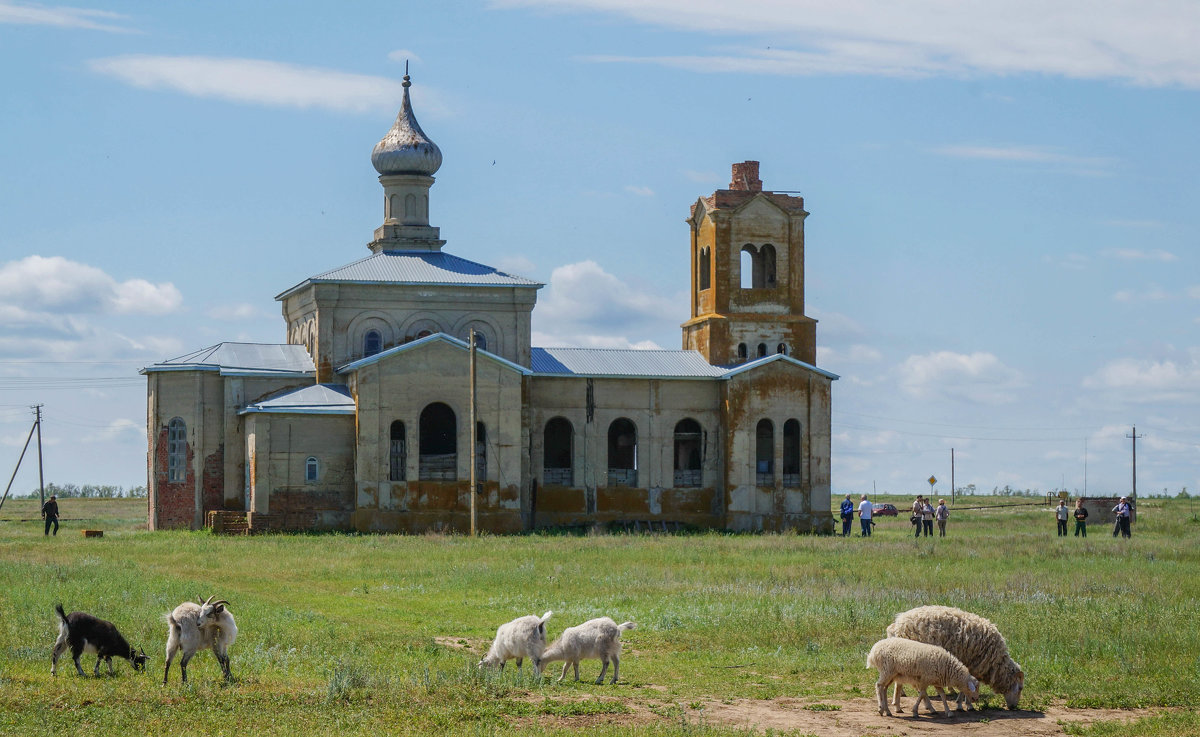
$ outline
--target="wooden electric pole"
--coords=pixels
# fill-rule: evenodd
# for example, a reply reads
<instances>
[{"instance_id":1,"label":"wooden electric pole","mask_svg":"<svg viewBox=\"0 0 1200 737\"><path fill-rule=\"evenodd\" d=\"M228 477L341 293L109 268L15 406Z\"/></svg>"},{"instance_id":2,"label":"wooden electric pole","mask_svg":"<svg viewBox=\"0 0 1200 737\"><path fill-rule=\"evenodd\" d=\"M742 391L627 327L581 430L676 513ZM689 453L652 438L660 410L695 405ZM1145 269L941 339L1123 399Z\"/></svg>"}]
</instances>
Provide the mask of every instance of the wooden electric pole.
<instances>
[{"instance_id":1,"label":"wooden electric pole","mask_svg":"<svg viewBox=\"0 0 1200 737\"><path fill-rule=\"evenodd\" d=\"M39 491L42 505L44 506L45 502L43 471L42 442L41 433L41 412L42 404L38 404L33 407L35 411L35 426L37 430L38 452Z\"/></svg>"},{"instance_id":2,"label":"wooden electric pole","mask_svg":"<svg viewBox=\"0 0 1200 737\"><path fill-rule=\"evenodd\" d=\"M1132 439L1132 493L1131 498L1136 498L1136 441L1140 436L1136 432L1136 424L1132 428L1132 433L1125 437Z\"/></svg>"}]
</instances>

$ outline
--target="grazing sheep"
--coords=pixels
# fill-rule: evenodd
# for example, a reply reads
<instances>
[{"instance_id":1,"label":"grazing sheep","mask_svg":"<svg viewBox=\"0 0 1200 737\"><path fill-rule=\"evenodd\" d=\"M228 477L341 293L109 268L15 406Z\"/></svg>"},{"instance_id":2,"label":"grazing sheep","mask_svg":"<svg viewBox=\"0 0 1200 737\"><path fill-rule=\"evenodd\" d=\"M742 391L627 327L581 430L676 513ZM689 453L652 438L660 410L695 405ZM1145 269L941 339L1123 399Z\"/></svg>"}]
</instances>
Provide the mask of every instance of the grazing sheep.
<instances>
[{"instance_id":1,"label":"grazing sheep","mask_svg":"<svg viewBox=\"0 0 1200 737\"><path fill-rule=\"evenodd\" d=\"M904 713L900 706L901 684L913 685L919 693L912 707L912 717L917 719L922 698L926 701L929 711L936 713L926 688L934 686L943 703L944 715L948 717L950 713L943 686L955 687L972 702L978 697L978 682L958 659L941 647L903 638L890 637L879 641L872 647L866 662L868 668L875 668L880 672L876 687L880 715L893 716L887 704L887 687L894 682L897 686L893 703L898 713Z\"/></svg>"},{"instance_id":2,"label":"grazing sheep","mask_svg":"<svg viewBox=\"0 0 1200 737\"><path fill-rule=\"evenodd\" d=\"M498 627L494 641L485 657L478 663L478 667L493 667L498 665L502 671L508 659L516 658L517 668L521 669L524 658L529 657L533 664L535 678L541 676L542 654L546 647L545 623L553 614L548 610L541 618L531 615L520 617Z\"/></svg>"},{"instance_id":3,"label":"grazing sheep","mask_svg":"<svg viewBox=\"0 0 1200 737\"><path fill-rule=\"evenodd\" d=\"M236 639L237 627L232 613L226 609L227 602L223 600L214 601L211 595L208 600L202 601L197 597L199 603L185 602L176 607L167 617L169 627L163 683L166 684L172 660L177 652L182 650L180 667L183 683L187 683L186 667L191 658L200 650L211 648L222 668L226 680L232 679L228 649Z\"/></svg>"},{"instance_id":4,"label":"grazing sheep","mask_svg":"<svg viewBox=\"0 0 1200 737\"><path fill-rule=\"evenodd\" d=\"M93 674L98 677L101 660L107 663L110 675L115 673L112 663L112 656L128 659L135 671L144 670L148 658L143 651L139 652L129 645L114 624L83 612L73 612L67 616L62 605L58 604L55 608L60 619L59 634L52 651L52 675L57 675L57 661L69 647L79 676L85 675L78 660L84 652L96 654L97 658Z\"/></svg>"},{"instance_id":5,"label":"grazing sheep","mask_svg":"<svg viewBox=\"0 0 1200 737\"><path fill-rule=\"evenodd\" d=\"M956 656L980 682L987 684L997 693L1003 695L1009 709L1016 709L1024 686L1024 674L1020 666L1010 658L1005 640L997 628L987 619L954 607L932 605L919 607L897 615L895 620L887 629L888 637L900 637L940 646ZM963 699L960 693L957 708L962 709Z\"/></svg>"},{"instance_id":6,"label":"grazing sheep","mask_svg":"<svg viewBox=\"0 0 1200 737\"><path fill-rule=\"evenodd\" d=\"M597 658L602 660L603 666L596 683L601 685L611 660L613 667L613 673L611 683L615 684L619 676L620 653L622 645L620 638L621 632L637 627L634 622L627 622L617 625L611 618L604 617L590 620L580 625L565 629L560 637L544 651L541 662L547 663L561 660L565 661L559 681L563 680L570 666L574 667L575 681L579 680L579 662L583 659Z\"/></svg>"}]
</instances>

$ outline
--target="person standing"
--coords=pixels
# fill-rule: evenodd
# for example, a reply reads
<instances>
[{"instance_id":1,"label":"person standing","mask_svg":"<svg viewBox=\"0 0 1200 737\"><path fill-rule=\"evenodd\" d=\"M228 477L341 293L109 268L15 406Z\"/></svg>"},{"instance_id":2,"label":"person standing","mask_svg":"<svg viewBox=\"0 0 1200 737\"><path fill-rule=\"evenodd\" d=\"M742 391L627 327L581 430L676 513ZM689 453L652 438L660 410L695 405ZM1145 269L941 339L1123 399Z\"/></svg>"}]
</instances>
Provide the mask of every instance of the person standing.
<instances>
[{"instance_id":1,"label":"person standing","mask_svg":"<svg viewBox=\"0 0 1200 737\"><path fill-rule=\"evenodd\" d=\"M1067 536L1067 530L1068 511L1065 499L1060 499L1059 505L1055 509L1055 514L1057 522L1057 536Z\"/></svg>"},{"instance_id":2,"label":"person standing","mask_svg":"<svg viewBox=\"0 0 1200 737\"><path fill-rule=\"evenodd\" d=\"M45 521L45 536L49 536L53 524L53 532L56 537L59 526L58 522L59 512L56 496L52 494L41 509L41 514Z\"/></svg>"},{"instance_id":3,"label":"person standing","mask_svg":"<svg viewBox=\"0 0 1200 737\"><path fill-rule=\"evenodd\" d=\"M873 523L872 519L873 513L873 505L868 499L867 495L863 494L859 506L859 511L861 530L861 536L871 536Z\"/></svg>"},{"instance_id":4,"label":"person standing","mask_svg":"<svg viewBox=\"0 0 1200 737\"><path fill-rule=\"evenodd\" d=\"M1084 505L1084 498L1078 498L1076 502L1076 507L1073 513L1075 521L1075 525L1074 536L1081 536L1086 538L1087 534L1086 520L1088 516L1088 512Z\"/></svg>"},{"instance_id":5,"label":"person standing","mask_svg":"<svg viewBox=\"0 0 1200 737\"><path fill-rule=\"evenodd\" d=\"M920 537L922 530L922 516L924 505L923 495L917 495L911 508L910 522L914 525L915 531L914 537Z\"/></svg>"},{"instance_id":6,"label":"person standing","mask_svg":"<svg viewBox=\"0 0 1200 737\"><path fill-rule=\"evenodd\" d=\"M854 506L850 494L846 494L845 498L841 503L840 508L840 512L842 523L842 536L849 536L852 524L854 511Z\"/></svg>"},{"instance_id":7,"label":"person standing","mask_svg":"<svg viewBox=\"0 0 1200 737\"><path fill-rule=\"evenodd\" d=\"M946 526L949 513L945 499L939 499L939 505L935 511L934 516L937 521L940 537L946 537Z\"/></svg>"},{"instance_id":8,"label":"person standing","mask_svg":"<svg viewBox=\"0 0 1200 737\"><path fill-rule=\"evenodd\" d=\"M921 516L925 537L933 536L933 529L934 515L935 511L928 499L923 500Z\"/></svg>"},{"instance_id":9,"label":"person standing","mask_svg":"<svg viewBox=\"0 0 1200 737\"><path fill-rule=\"evenodd\" d=\"M1113 508L1116 518L1113 535L1115 537L1119 532L1122 537L1131 538L1131 508L1128 497L1122 497L1117 505Z\"/></svg>"}]
</instances>

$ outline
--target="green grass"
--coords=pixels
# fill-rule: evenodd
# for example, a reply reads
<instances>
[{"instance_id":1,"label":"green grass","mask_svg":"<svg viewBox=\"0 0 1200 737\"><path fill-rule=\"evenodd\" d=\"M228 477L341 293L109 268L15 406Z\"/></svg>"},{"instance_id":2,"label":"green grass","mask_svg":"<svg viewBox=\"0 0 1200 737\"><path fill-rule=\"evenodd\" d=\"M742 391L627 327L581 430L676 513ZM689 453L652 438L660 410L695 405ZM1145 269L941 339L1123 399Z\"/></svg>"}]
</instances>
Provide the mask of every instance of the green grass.
<instances>
[{"instance_id":1,"label":"green grass","mask_svg":"<svg viewBox=\"0 0 1200 737\"><path fill-rule=\"evenodd\" d=\"M1028 676L1023 709L1062 703L1071 707L1152 708L1154 714L1136 724L1067 725L1072 735L1199 734L1200 525L1183 502L1142 500L1132 541L1116 540L1099 524L1087 540L1055 538L1052 513L1040 506L952 512L948 538L913 540L906 516L881 519L872 539L783 535L594 536L544 535L513 537L290 535L232 538L200 532L145 532L145 500L63 500L64 526L55 540L42 537L36 501L8 500L0 513L0 733L29 735L138 730L154 734L199 729L208 734L391 733L492 734L578 732L593 734L741 734L690 717L701 700L806 698L831 705L873 694L874 675L864 667L865 654L896 612L925 603L946 603L981 613L998 624ZM584 662L579 683L534 682L528 673L478 671L474 666L500 622L551 608L550 636L593 616L637 621L626 642L618 686L596 686L599 662ZM235 682L226 686L210 653L193 660L186 689L174 669L169 687L161 687L166 612L182 601L212 594L229 600L241 630L231 653ZM149 674L134 674L122 660L116 677L79 678L67 659L54 679L48 671L57 602L111 619L152 657ZM82 539L82 527L105 529L103 539Z\"/></svg>"}]
</instances>

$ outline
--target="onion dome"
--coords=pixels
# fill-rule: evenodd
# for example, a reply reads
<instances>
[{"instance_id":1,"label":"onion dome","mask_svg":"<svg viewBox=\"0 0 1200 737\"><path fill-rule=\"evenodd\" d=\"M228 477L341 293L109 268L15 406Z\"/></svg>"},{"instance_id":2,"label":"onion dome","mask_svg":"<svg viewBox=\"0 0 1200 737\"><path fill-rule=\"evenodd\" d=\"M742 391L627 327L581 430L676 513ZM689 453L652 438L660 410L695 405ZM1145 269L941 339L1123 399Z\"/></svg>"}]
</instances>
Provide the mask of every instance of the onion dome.
<instances>
[{"instance_id":1,"label":"onion dome","mask_svg":"<svg viewBox=\"0 0 1200 737\"><path fill-rule=\"evenodd\" d=\"M413 113L409 96L410 78L407 73L403 78L403 99L401 109L393 126L374 148L371 157L372 164L380 175L394 175L413 174L431 176L440 168L442 157L439 147L427 137L420 127Z\"/></svg>"}]
</instances>

